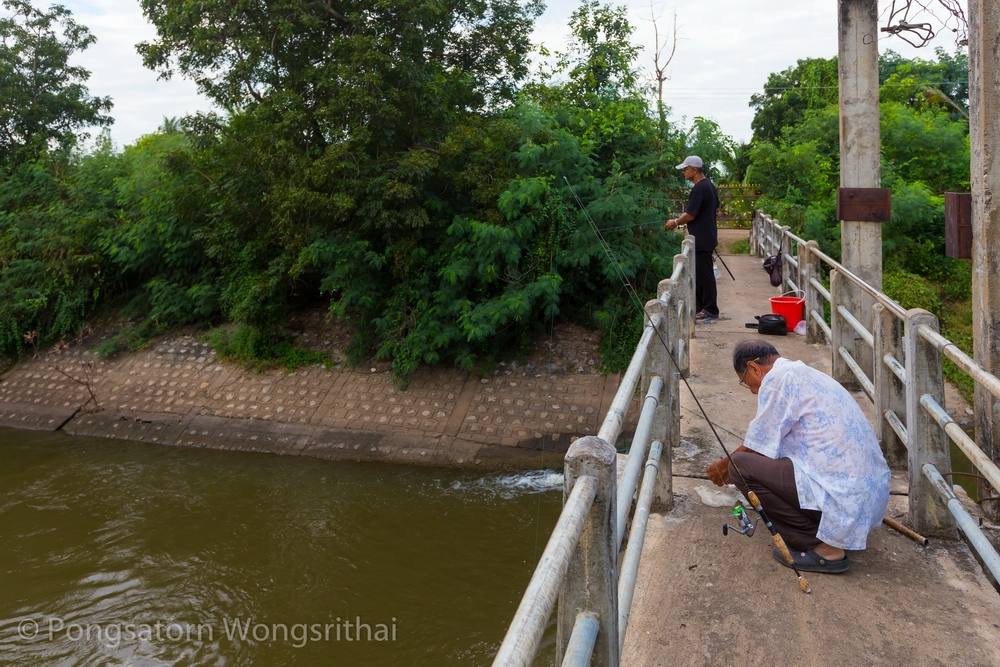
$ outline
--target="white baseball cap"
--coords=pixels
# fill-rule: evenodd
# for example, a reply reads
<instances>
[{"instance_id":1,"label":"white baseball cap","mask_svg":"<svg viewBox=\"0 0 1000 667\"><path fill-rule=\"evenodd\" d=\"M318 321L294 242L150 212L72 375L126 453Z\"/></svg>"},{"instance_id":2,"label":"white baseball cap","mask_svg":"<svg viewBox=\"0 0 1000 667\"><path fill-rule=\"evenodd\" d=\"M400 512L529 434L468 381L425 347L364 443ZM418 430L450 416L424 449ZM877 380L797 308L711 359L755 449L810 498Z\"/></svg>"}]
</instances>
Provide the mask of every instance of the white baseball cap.
<instances>
[{"instance_id":1,"label":"white baseball cap","mask_svg":"<svg viewBox=\"0 0 1000 667\"><path fill-rule=\"evenodd\" d=\"M692 155L685 158L684 161L676 166L676 169L681 170L687 167L693 167L699 169L703 169L704 164L702 159L698 156Z\"/></svg>"}]
</instances>

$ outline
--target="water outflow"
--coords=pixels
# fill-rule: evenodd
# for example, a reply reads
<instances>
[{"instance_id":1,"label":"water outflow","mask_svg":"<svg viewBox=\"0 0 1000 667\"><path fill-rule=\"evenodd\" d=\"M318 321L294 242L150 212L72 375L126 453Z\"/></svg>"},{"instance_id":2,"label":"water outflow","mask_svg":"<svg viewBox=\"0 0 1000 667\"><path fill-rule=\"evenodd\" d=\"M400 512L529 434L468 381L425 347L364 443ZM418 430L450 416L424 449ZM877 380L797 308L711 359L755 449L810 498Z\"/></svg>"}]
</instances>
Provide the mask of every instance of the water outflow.
<instances>
[{"instance_id":1,"label":"water outflow","mask_svg":"<svg viewBox=\"0 0 1000 667\"><path fill-rule=\"evenodd\" d=\"M508 499L520 496L561 491L563 486L564 478L562 473L552 470L536 470L514 473L488 475L474 479L454 480L448 487L449 491L465 494L478 495L489 498L494 497Z\"/></svg>"}]
</instances>

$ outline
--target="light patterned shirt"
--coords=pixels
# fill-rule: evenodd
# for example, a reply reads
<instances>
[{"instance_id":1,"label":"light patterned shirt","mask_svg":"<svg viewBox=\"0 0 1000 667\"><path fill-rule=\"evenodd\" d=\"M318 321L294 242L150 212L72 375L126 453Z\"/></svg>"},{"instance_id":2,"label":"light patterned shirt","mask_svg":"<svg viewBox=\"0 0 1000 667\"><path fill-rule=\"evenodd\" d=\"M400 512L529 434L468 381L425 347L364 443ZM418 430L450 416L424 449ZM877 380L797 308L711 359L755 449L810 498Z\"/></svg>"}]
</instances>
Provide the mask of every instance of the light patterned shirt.
<instances>
[{"instance_id":1,"label":"light patterned shirt","mask_svg":"<svg viewBox=\"0 0 1000 667\"><path fill-rule=\"evenodd\" d=\"M850 550L864 550L870 528L880 525L888 504L890 474L873 430L852 396L835 379L801 362L779 358L764 378L759 389L757 414L749 425L745 440L746 447L771 458L789 458L793 463L796 487L801 508L822 511L817 539L832 546Z\"/></svg>"}]
</instances>

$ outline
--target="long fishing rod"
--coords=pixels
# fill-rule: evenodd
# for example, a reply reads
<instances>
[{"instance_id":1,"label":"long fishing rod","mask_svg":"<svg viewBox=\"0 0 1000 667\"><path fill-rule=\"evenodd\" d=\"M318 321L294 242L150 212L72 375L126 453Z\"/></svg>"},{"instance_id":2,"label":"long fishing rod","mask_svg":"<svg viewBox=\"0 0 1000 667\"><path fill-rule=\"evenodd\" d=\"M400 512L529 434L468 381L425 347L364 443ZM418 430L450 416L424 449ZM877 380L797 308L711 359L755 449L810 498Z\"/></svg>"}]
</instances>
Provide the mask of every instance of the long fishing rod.
<instances>
[{"instance_id":1,"label":"long fishing rod","mask_svg":"<svg viewBox=\"0 0 1000 667\"><path fill-rule=\"evenodd\" d=\"M768 529L771 536L772 542L796 576L800 590L805 593L811 593L811 586L798 569L786 543L768 516L756 493L749 486L745 477L722 440L693 389L681 371L659 329L654 323L651 317L645 310L639 297L620 264L614 256L609 245L568 180L565 176L563 178L580 209L589 223L616 271L632 301L637 306L663 346L665 352L707 423L733 469L739 477L747 491L746 495L748 500Z\"/></svg>"},{"instance_id":2,"label":"long fishing rod","mask_svg":"<svg viewBox=\"0 0 1000 667\"><path fill-rule=\"evenodd\" d=\"M715 254L726 270L729 274L733 281L735 281L735 278L728 266L722 258L721 254L720 254L716 248Z\"/></svg>"},{"instance_id":3,"label":"long fishing rod","mask_svg":"<svg viewBox=\"0 0 1000 667\"><path fill-rule=\"evenodd\" d=\"M652 221L642 222L629 225L616 226L603 228L603 232L633 229L635 228L662 224L660 220L654 220ZM736 280L734 275L716 248L715 254L718 259L734 282Z\"/></svg>"}]
</instances>

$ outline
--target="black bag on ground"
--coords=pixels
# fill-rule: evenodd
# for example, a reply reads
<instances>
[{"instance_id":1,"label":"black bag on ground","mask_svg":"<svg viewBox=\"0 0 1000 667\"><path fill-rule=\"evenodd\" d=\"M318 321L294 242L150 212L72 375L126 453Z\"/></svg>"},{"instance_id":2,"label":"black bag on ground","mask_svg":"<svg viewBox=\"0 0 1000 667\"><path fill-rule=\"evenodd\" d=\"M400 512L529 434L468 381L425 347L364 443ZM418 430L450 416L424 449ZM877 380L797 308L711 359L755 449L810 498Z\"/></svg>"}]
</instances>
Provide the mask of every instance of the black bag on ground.
<instances>
[{"instance_id":1,"label":"black bag on ground","mask_svg":"<svg viewBox=\"0 0 1000 667\"><path fill-rule=\"evenodd\" d=\"M757 329L761 334L774 335L787 335L787 323L783 316L775 314L767 314L754 317L759 321L755 323L747 323L745 328L750 328Z\"/></svg>"},{"instance_id":2,"label":"black bag on ground","mask_svg":"<svg viewBox=\"0 0 1000 667\"><path fill-rule=\"evenodd\" d=\"M769 273L770 281L771 285L775 287L781 286L782 282L782 263L781 252L779 251L778 255L767 257L763 262L763 269Z\"/></svg>"}]
</instances>

